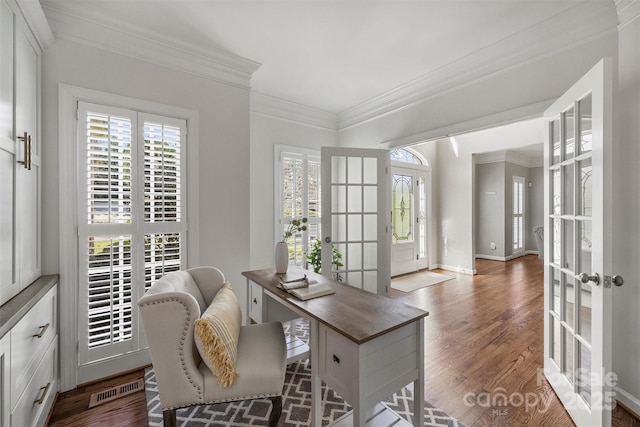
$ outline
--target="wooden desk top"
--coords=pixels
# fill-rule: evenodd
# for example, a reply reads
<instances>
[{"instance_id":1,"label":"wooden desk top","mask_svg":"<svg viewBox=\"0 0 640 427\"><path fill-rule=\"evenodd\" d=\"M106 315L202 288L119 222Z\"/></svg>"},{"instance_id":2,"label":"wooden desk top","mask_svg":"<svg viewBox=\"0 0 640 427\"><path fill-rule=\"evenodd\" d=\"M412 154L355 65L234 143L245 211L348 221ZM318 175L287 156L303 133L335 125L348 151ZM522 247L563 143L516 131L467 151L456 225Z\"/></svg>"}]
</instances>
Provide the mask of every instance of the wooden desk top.
<instances>
[{"instance_id":1,"label":"wooden desk top","mask_svg":"<svg viewBox=\"0 0 640 427\"><path fill-rule=\"evenodd\" d=\"M355 288L329 279L321 275L290 265L286 275L295 277L307 274L308 278L329 285L335 290L334 294L303 301L278 288L280 278L273 268L243 272L242 275L284 300L301 311L358 344L364 343L427 316L428 312L392 299Z\"/></svg>"}]
</instances>

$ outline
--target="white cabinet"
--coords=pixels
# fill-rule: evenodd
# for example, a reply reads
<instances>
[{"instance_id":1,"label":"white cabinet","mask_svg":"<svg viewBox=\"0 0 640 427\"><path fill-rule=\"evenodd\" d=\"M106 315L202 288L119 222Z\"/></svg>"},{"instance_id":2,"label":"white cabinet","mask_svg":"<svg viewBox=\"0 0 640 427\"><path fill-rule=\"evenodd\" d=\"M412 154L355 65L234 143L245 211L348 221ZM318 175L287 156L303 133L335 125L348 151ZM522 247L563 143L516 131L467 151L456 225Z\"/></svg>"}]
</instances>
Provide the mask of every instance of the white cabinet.
<instances>
[{"instance_id":1,"label":"white cabinet","mask_svg":"<svg viewBox=\"0 0 640 427\"><path fill-rule=\"evenodd\" d=\"M10 335L8 334L1 338L0 339L0 426L4 427L10 425L10 415L11 411L10 404L11 400L10 395Z\"/></svg>"},{"instance_id":2,"label":"white cabinet","mask_svg":"<svg viewBox=\"0 0 640 427\"><path fill-rule=\"evenodd\" d=\"M20 13L21 9L14 0L0 0L0 197L3 201L0 212L0 304L4 303L38 278L41 270L40 225L41 205L40 184L41 180L40 137L40 90L41 50L26 21Z\"/></svg>"},{"instance_id":3,"label":"white cabinet","mask_svg":"<svg viewBox=\"0 0 640 427\"><path fill-rule=\"evenodd\" d=\"M47 417L58 388L57 361L58 357L57 346L57 287L54 286L25 314L11 330L10 337L11 413L11 426L31 426L42 425Z\"/></svg>"},{"instance_id":4,"label":"white cabinet","mask_svg":"<svg viewBox=\"0 0 640 427\"><path fill-rule=\"evenodd\" d=\"M42 276L36 282L0 308L0 318L3 322L0 326L0 427L23 427L44 425L59 390L58 357L57 296L57 276Z\"/></svg>"}]
</instances>

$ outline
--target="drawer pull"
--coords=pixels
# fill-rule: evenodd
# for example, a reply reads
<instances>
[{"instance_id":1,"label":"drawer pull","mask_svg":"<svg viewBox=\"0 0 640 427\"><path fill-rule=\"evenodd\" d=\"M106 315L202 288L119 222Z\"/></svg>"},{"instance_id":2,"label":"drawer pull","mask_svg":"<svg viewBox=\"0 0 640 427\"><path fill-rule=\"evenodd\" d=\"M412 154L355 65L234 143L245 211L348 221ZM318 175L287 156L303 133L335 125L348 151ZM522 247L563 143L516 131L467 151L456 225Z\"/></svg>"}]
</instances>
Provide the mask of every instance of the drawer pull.
<instances>
[{"instance_id":1,"label":"drawer pull","mask_svg":"<svg viewBox=\"0 0 640 427\"><path fill-rule=\"evenodd\" d=\"M50 326L50 323L46 323L48 324L39 327L40 330L41 328L41 331L37 334L32 335L32 337L37 338L42 338L42 337Z\"/></svg>"},{"instance_id":2,"label":"drawer pull","mask_svg":"<svg viewBox=\"0 0 640 427\"><path fill-rule=\"evenodd\" d=\"M333 357L333 361L338 364L340 364L340 358L334 354Z\"/></svg>"},{"instance_id":3,"label":"drawer pull","mask_svg":"<svg viewBox=\"0 0 640 427\"><path fill-rule=\"evenodd\" d=\"M42 393L39 399L33 401L34 404L39 404L39 405L43 403L46 396L50 387L51 383L49 382L45 387L41 387L40 390Z\"/></svg>"}]
</instances>

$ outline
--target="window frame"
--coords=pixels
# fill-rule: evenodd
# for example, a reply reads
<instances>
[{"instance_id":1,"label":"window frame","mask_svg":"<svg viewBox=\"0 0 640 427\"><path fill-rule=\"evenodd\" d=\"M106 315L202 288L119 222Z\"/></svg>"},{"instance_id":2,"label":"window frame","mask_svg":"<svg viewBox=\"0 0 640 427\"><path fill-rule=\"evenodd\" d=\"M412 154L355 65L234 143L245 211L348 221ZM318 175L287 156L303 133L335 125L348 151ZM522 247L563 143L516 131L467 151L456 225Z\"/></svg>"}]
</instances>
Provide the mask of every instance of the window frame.
<instances>
[{"instance_id":1,"label":"window frame","mask_svg":"<svg viewBox=\"0 0 640 427\"><path fill-rule=\"evenodd\" d=\"M187 137L184 153L189 166L186 170L186 190L185 194L187 210L186 227L188 238L185 250L187 267L199 265L199 233L189 233L189 224L197 224L199 219L198 144L199 113L193 110L59 83L58 88L59 189L73 188L74 191L59 191L59 212L60 236L74 236L74 238L58 238L60 267L60 370L61 390L66 391L74 388L79 384L107 375L111 372L120 372L150 363L150 355L147 349L107 359L84 366L78 366L78 288L80 281L78 274L78 183L81 178L78 173L77 110L79 101L128 109L186 120Z\"/></svg>"},{"instance_id":2,"label":"window frame","mask_svg":"<svg viewBox=\"0 0 640 427\"><path fill-rule=\"evenodd\" d=\"M512 226L511 247L512 255L517 255L522 254L525 250L525 221L526 215L525 178L521 176L512 175L512 186L511 190L512 196L512 204L511 208L512 220ZM519 228L518 230L516 226L516 218L518 220Z\"/></svg>"},{"instance_id":3,"label":"window frame","mask_svg":"<svg viewBox=\"0 0 640 427\"><path fill-rule=\"evenodd\" d=\"M283 186L282 163L282 156L288 152L293 157L301 157L305 163L304 167L307 172L304 177L305 183L304 187L306 192L308 188L307 182L308 178L308 167L307 163L310 157L316 158L320 167L320 151L311 149L279 144L274 144L274 179L275 183L274 187L275 191L274 216L274 243L281 241L285 228L293 217L284 217L282 210L284 201ZM321 229L321 218L322 212L321 201L321 197L318 197L319 215L315 217L308 216L308 194L305 194L307 202L302 204L303 216L308 218L308 226L317 225L319 232ZM301 267L306 267L308 262L306 257L311 249L311 243L309 239L309 230L302 232L301 245L302 258ZM297 240L292 242L288 242L290 251L293 245L294 254L297 250L297 246L300 244ZM318 186L321 185L320 179L318 179ZM321 187L320 189L319 196L321 195ZM317 234L319 239L320 233Z\"/></svg>"}]
</instances>

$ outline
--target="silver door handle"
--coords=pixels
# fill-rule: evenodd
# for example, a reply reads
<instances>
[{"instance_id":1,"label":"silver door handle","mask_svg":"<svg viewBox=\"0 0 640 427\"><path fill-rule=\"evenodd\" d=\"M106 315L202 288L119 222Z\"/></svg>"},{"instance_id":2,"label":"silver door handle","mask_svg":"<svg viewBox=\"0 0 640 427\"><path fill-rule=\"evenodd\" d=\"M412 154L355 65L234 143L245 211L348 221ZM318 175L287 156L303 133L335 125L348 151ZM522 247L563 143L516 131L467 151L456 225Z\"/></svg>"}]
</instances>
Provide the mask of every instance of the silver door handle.
<instances>
[{"instance_id":1,"label":"silver door handle","mask_svg":"<svg viewBox=\"0 0 640 427\"><path fill-rule=\"evenodd\" d=\"M589 281L594 282L596 286L599 285L600 281L600 277L598 273L594 273L593 275L589 275L588 273L582 272L578 277L582 283L587 284L585 283L591 282Z\"/></svg>"},{"instance_id":2,"label":"silver door handle","mask_svg":"<svg viewBox=\"0 0 640 427\"><path fill-rule=\"evenodd\" d=\"M616 275L615 274L612 278L612 283L617 286L621 286L624 284L624 280L622 276Z\"/></svg>"}]
</instances>

